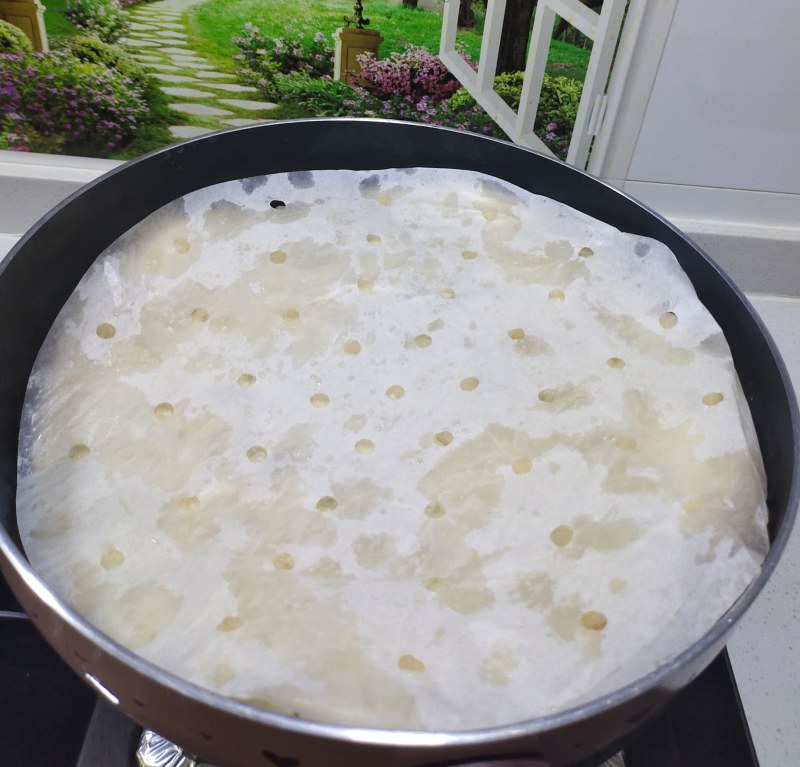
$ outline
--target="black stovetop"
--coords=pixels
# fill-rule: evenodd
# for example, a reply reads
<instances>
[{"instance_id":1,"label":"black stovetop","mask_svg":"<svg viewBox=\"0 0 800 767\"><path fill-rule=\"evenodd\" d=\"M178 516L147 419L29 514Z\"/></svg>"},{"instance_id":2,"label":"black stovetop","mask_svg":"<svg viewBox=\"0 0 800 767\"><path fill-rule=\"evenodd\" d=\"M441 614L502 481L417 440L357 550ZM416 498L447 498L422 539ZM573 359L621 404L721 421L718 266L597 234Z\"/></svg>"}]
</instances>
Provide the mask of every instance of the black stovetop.
<instances>
[{"instance_id":1,"label":"black stovetop","mask_svg":"<svg viewBox=\"0 0 800 767\"><path fill-rule=\"evenodd\" d=\"M23 614L4 582L0 579L0 766L5 767L133 767L141 728L95 695L52 651ZM724 650L708 668L667 707L661 716L635 733L622 747L625 767L759 767L727 654Z\"/></svg>"}]
</instances>

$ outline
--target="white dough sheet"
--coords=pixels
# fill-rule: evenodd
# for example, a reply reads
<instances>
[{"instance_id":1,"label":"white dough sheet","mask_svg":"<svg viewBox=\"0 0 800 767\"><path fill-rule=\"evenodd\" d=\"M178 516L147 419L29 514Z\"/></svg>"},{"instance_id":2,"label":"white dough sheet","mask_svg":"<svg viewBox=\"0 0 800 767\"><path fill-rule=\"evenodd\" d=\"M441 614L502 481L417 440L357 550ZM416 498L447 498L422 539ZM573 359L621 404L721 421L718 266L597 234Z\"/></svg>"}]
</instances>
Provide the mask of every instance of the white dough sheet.
<instances>
[{"instance_id":1,"label":"white dough sheet","mask_svg":"<svg viewBox=\"0 0 800 767\"><path fill-rule=\"evenodd\" d=\"M626 234L563 205L484 175L455 170L407 169L374 172L318 171L249 178L199 190L151 215L100 255L61 312L39 356L28 390L19 462L18 516L24 546L36 571L73 607L119 643L178 676L242 701L311 720L393 729L464 730L518 722L589 699L655 669L703 635L757 575L768 548L764 472L753 427L725 339L668 249L657 241Z\"/></svg>"}]
</instances>

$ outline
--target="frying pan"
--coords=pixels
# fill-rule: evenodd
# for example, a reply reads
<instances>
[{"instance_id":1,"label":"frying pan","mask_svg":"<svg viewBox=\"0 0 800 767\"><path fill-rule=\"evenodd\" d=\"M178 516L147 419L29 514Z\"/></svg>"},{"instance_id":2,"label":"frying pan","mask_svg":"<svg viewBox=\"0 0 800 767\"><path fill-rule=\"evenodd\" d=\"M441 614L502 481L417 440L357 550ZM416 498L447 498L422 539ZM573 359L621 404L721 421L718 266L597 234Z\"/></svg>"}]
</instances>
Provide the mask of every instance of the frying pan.
<instances>
[{"instance_id":1,"label":"frying pan","mask_svg":"<svg viewBox=\"0 0 800 767\"><path fill-rule=\"evenodd\" d=\"M745 298L708 256L664 219L617 190L561 162L503 142L453 130L380 120L308 120L272 123L213 134L152 153L116 169L82 188L41 219L16 245L0 268L0 569L36 627L79 676L128 715L211 762L226 767L339 767L365 765L430 767L461 764L574 765L618 741L652 715L708 665L773 571L789 536L800 493L798 466L800 419L787 372L766 329ZM627 232L659 239L670 248L693 283L697 293L725 333L756 428L768 480L770 550L759 576L716 624L698 641L652 673L600 699L527 721L487 729L458 732L416 732L367 729L300 720L251 707L189 683L137 657L86 622L55 595L30 566L21 549L15 511L16 467L20 418L27 381L39 349L58 312L96 257L120 235L162 205L197 189L225 181L264 174L321 169L369 170L398 167L460 168L489 174L566 204Z\"/></svg>"}]
</instances>

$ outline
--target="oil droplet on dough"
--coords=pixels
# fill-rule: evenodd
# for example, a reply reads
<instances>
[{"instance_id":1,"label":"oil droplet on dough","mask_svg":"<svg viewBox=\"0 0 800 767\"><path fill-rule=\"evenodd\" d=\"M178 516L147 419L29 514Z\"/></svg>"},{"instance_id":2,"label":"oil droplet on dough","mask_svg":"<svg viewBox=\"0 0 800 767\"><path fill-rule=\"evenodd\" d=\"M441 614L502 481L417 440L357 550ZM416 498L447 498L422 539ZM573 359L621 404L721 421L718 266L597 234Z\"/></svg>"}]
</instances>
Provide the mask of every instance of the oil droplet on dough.
<instances>
[{"instance_id":1,"label":"oil droplet on dough","mask_svg":"<svg viewBox=\"0 0 800 767\"><path fill-rule=\"evenodd\" d=\"M276 250L271 252L269 256L269 260L274 264L284 264L287 259L287 255L284 251L280 250Z\"/></svg>"},{"instance_id":2,"label":"oil droplet on dough","mask_svg":"<svg viewBox=\"0 0 800 767\"><path fill-rule=\"evenodd\" d=\"M519 340L524 339L526 334L523 328L515 328L508 331L508 337L513 340Z\"/></svg>"},{"instance_id":3,"label":"oil droplet on dough","mask_svg":"<svg viewBox=\"0 0 800 767\"><path fill-rule=\"evenodd\" d=\"M548 295L549 299L555 302L563 302L565 299L565 294L563 290L557 289L553 289L555 290L550 291Z\"/></svg>"},{"instance_id":4,"label":"oil droplet on dough","mask_svg":"<svg viewBox=\"0 0 800 767\"><path fill-rule=\"evenodd\" d=\"M366 239L370 244L379 244L382 242L382 238L378 235L370 233L371 234L367 234Z\"/></svg>"},{"instance_id":5,"label":"oil droplet on dough","mask_svg":"<svg viewBox=\"0 0 800 767\"><path fill-rule=\"evenodd\" d=\"M419 673L426 671L426 666L424 662L412 655L408 654L403 654L398 660L398 667L400 670Z\"/></svg>"},{"instance_id":6,"label":"oil droplet on dough","mask_svg":"<svg viewBox=\"0 0 800 767\"><path fill-rule=\"evenodd\" d=\"M473 391L478 387L479 383L479 379L475 377L469 377L464 379L460 383L460 388L464 391Z\"/></svg>"},{"instance_id":7,"label":"oil droplet on dough","mask_svg":"<svg viewBox=\"0 0 800 767\"><path fill-rule=\"evenodd\" d=\"M113 324L107 323L102 323L96 327L96 332L97 336L103 339L108 339L113 338L116 334L116 329Z\"/></svg>"},{"instance_id":8,"label":"oil droplet on dough","mask_svg":"<svg viewBox=\"0 0 800 767\"><path fill-rule=\"evenodd\" d=\"M105 570L115 569L121 566L125 561L125 557L123 553L114 547L112 547L105 551L101 558L100 563Z\"/></svg>"},{"instance_id":9,"label":"oil droplet on dough","mask_svg":"<svg viewBox=\"0 0 800 767\"><path fill-rule=\"evenodd\" d=\"M79 443L71 447L68 453L68 457L73 460L78 460L82 459L86 457L90 454L91 450L87 445Z\"/></svg>"},{"instance_id":10,"label":"oil droplet on dough","mask_svg":"<svg viewBox=\"0 0 800 767\"><path fill-rule=\"evenodd\" d=\"M374 282L372 280L361 278L363 279L358 279L357 284L358 289L363 292L368 292L372 290L374 286Z\"/></svg>"},{"instance_id":11,"label":"oil droplet on dough","mask_svg":"<svg viewBox=\"0 0 800 767\"><path fill-rule=\"evenodd\" d=\"M274 567L279 570L289 570L293 569L295 563L293 558L288 552L280 552L272 557L272 562Z\"/></svg>"},{"instance_id":12,"label":"oil droplet on dough","mask_svg":"<svg viewBox=\"0 0 800 767\"><path fill-rule=\"evenodd\" d=\"M237 381L238 385L243 388L250 388L255 384L257 379L253 374L245 373L240 375Z\"/></svg>"},{"instance_id":13,"label":"oil droplet on dough","mask_svg":"<svg viewBox=\"0 0 800 767\"><path fill-rule=\"evenodd\" d=\"M553 543L558 546L561 547L565 546L570 543L573 537L573 532L572 528L566 525L562 525L553 529L550 534L550 538Z\"/></svg>"},{"instance_id":14,"label":"oil droplet on dough","mask_svg":"<svg viewBox=\"0 0 800 767\"><path fill-rule=\"evenodd\" d=\"M216 629L221 632L231 632L241 627L243 623L242 619L238 617L229 615L217 624Z\"/></svg>"},{"instance_id":15,"label":"oil droplet on dough","mask_svg":"<svg viewBox=\"0 0 800 767\"><path fill-rule=\"evenodd\" d=\"M675 327L677 325L678 319L676 314L672 312L665 312L660 316L659 320L660 324L663 328L668 329Z\"/></svg>"},{"instance_id":16,"label":"oil droplet on dough","mask_svg":"<svg viewBox=\"0 0 800 767\"><path fill-rule=\"evenodd\" d=\"M328 406L330 402L329 396L323 393L313 395L310 399L312 406L316 408L324 408Z\"/></svg>"},{"instance_id":17,"label":"oil droplet on dough","mask_svg":"<svg viewBox=\"0 0 800 767\"><path fill-rule=\"evenodd\" d=\"M352 339L348 339L342 344L343 351L347 354L352 355L356 355L360 353L361 349L361 344L356 340Z\"/></svg>"},{"instance_id":18,"label":"oil droplet on dough","mask_svg":"<svg viewBox=\"0 0 800 767\"><path fill-rule=\"evenodd\" d=\"M210 316L208 310L201 308L194 308L191 313L191 318L195 321L201 323L207 322Z\"/></svg>"},{"instance_id":19,"label":"oil droplet on dough","mask_svg":"<svg viewBox=\"0 0 800 767\"><path fill-rule=\"evenodd\" d=\"M154 411L154 415L158 418L162 420L170 418L174 413L174 408L171 403L166 402L162 402L155 406Z\"/></svg>"},{"instance_id":20,"label":"oil droplet on dough","mask_svg":"<svg viewBox=\"0 0 800 767\"><path fill-rule=\"evenodd\" d=\"M702 510L705 505L703 500L699 499L690 499L683 504L682 508L688 513L695 513Z\"/></svg>"},{"instance_id":21,"label":"oil droplet on dough","mask_svg":"<svg viewBox=\"0 0 800 767\"><path fill-rule=\"evenodd\" d=\"M263 446L257 445L250 447L247 451L247 458L252 463L257 463L266 459L268 455L267 450Z\"/></svg>"},{"instance_id":22,"label":"oil droplet on dough","mask_svg":"<svg viewBox=\"0 0 800 767\"><path fill-rule=\"evenodd\" d=\"M300 313L296 309L290 308L283 312L282 316L284 320L289 321L297 321L300 317Z\"/></svg>"},{"instance_id":23,"label":"oil droplet on dough","mask_svg":"<svg viewBox=\"0 0 800 767\"><path fill-rule=\"evenodd\" d=\"M478 255L477 252L470 250L464 250L461 255L464 260L472 260L476 259Z\"/></svg>"},{"instance_id":24,"label":"oil droplet on dough","mask_svg":"<svg viewBox=\"0 0 800 767\"><path fill-rule=\"evenodd\" d=\"M702 400L704 404L709 406L713 406L718 404L724 400L724 395L719 392L709 392L703 396Z\"/></svg>"},{"instance_id":25,"label":"oil droplet on dough","mask_svg":"<svg viewBox=\"0 0 800 767\"><path fill-rule=\"evenodd\" d=\"M557 393L555 389L544 389L538 392L538 399L543 402L547 403L551 403L556 399Z\"/></svg>"},{"instance_id":26,"label":"oil droplet on dough","mask_svg":"<svg viewBox=\"0 0 800 767\"><path fill-rule=\"evenodd\" d=\"M398 400L404 397L405 391L403 387L398 385L393 385L388 387L386 391L386 396L390 399L394 400Z\"/></svg>"},{"instance_id":27,"label":"oil droplet on dough","mask_svg":"<svg viewBox=\"0 0 800 767\"><path fill-rule=\"evenodd\" d=\"M186 254L190 249L190 243L185 237L176 238L173 242L173 246L176 252Z\"/></svg>"},{"instance_id":28,"label":"oil droplet on dough","mask_svg":"<svg viewBox=\"0 0 800 767\"><path fill-rule=\"evenodd\" d=\"M338 501L334 497L330 496L323 496L317 501L316 508L320 511L332 511L338 509Z\"/></svg>"},{"instance_id":29,"label":"oil droplet on dough","mask_svg":"<svg viewBox=\"0 0 800 767\"><path fill-rule=\"evenodd\" d=\"M432 342L431 337L425 334L420 334L415 337L414 341L417 347L422 348L426 348L430 346Z\"/></svg>"},{"instance_id":30,"label":"oil droplet on dough","mask_svg":"<svg viewBox=\"0 0 800 767\"><path fill-rule=\"evenodd\" d=\"M440 291L440 295L444 298L451 299L455 297L455 291L451 288L445 288Z\"/></svg>"},{"instance_id":31,"label":"oil droplet on dough","mask_svg":"<svg viewBox=\"0 0 800 767\"><path fill-rule=\"evenodd\" d=\"M365 454L372 453L374 449L374 441L367 439L359 439L355 444L355 449L357 453Z\"/></svg>"},{"instance_id":32,"label":"oil droplet on dough","mask_svg":"<svg viewBox=\"0 0 800 767\"><path fill-rule=\"evenodd\" d=\"M532 463L531 459L524 457L512 460L511 467L513 472L519 475L529 473L532 469Z\"/></svg>"},{"instance_id":33,"label":"oil droplet on dough","mask_svg":"<svg viewBox=\"0 0 800 767\"><path fill-rule=\"evenodd\" d=\"M443 584L443 579L436 577L430 577L422 580L422 584L426 590L434 592L441 588Z\"/></svg>"},{"instance_id":34,"label":"oil droplet on dough","mask_svg":"<svg viewBox=\"0 0 800 767\"><path fill-rule=\"evenodd\" d=\"M614 443L619 449L629 451L636 449L637 445L637 442L635 438L628 436L621 436L614 439Z\"/></svg>"},{"instance_id":35,"label":"oil droplet on dough","mask_svg":"<svg viewBox=\"0 0 800 767\"><path fill-rule=\"evenodd\" d=\"M432 502L425 507L425 515L431 518L439 518L445 515L446 512L444 506L439 502Z\"/></svg>"},{"instance_id":36,"label":"oil droplet on dough","mask_svg":"<svg viewBox=\"0 0 800 767\"><path fill-rule=\"evenodd\" d=\"M586 258L593 256L595 252L591 248L587 247L582 247L578 252L578 256Z\"/></svg>"},{"instance_id":37,"label":"oil droplet on dough","mask_svg":"<svg viewBox=\"0 0 800 767\"><path fill-rule=\"evenodd\" d=\"M435 441L444 446L448 446L452 443L454 438L452 434L448 431L443 431L438 433L434 437Z\"/></svg>"},{"instance_id":38,"label":"oil droplet on dough","mask_svg":"<svg viewBox=\"0 0 800 767\"><path fill-rule=\"evenodd\" d=\"M199 509L201 504L200 499L196 496L188 496L183 498L179 501L179 505L182 509L191 511L195 511Z\"/></svg>"},{"instance_id":39,"label":"oil droplet on dough","mask_svg":"<svg viewBox=\"0 0 800 767\"><path fill-rule=\"evenodd\" d=\"M611 368L617 369L621 369L625 367L626 363L622 358L616 357L612 357L607 360L607 365Z\"/></svg>"},{"instance_id":40,"label":"oil droplet on dough","mask_svg":"<svg viewBox=\"0 0 800 767\"><path fill-rule=\"evenodd\" d=\"M485 220L492 221L496 219L498 213L496 209L491 207L486 207L482 209L482 214Z\"/></svg>"},{"instance_id":41,"label":"oil droplet on dough","mask_svg":"<svg viewBox=\"0 0 800 767\"><path fill-rule=\"evenodd\" d=\"M588 630L597 631L603 630L607 624L607 617L602 613L597 611L591 610L582 614L580 618L581 625Z\"/></svg>"}]
</instances>

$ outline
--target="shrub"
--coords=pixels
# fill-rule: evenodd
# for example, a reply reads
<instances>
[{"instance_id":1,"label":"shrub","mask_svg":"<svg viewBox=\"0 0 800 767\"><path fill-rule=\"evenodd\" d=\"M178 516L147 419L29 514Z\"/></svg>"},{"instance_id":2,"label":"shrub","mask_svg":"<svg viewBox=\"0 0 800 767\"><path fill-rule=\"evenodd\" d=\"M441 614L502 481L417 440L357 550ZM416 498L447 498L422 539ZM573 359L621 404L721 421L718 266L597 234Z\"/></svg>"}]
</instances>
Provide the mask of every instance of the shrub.
<instances>
[{"instance_id":1,"label":"shrub","mask_svg":"<svg viewBox=\"0 0 800 767\"><path fill-rule=\"evenodd\" d=\"M104 42L94 34L84 34L70 38L67 43L67 50L74 56L83 62L105 66L128 78L139 88L144 88L148 81L148 76L142 66L135 61L121 46Z\"/></svg>"},{"instance_id":2,"label":"shrub","mask_svg":"<svg viewBox=\"0 0 800 767\"><path fill-rule=\"evenodd\" d=\"M0 134L5 134L9 148L29 148L34 151L81 153L91 149L104 155L131 139L136 129L138 121L148 110L139 90L130 79L109 68L81 61L64 50L48 53L0 55Z\"/></svg>"},{"instance_id":3,"label":"shrub","mask_svg":"<svg viewBox=\"0 0 800 767\"><path fill-rule=\"evenodd\" d=\"M17 27L7 22L0 20L0 54L5 53L22 53L32 51L32 45L28 37Z\"/></svg>"},{"instance_id":4,"label":"shrub","mask_svg":"<svg viewBox=\"0 0 800 767\"><path fill-rule=\"evenodd\" d=\"M97 35L104 43L115 43L128 32L128 21L118 0L66 0L64 8L59 11L80 30Z\"/></svg>"},{"instance_id":5,"label":"shrub","mask_svg":"<svg viewBox=\"0 0 800 767\"><path fill-rule=\"evenodd\" d=\"M276 87L281 98L299 105L306 109L315 116L326 117L354 116L372 113L379 114L381 110L381 101L373 97L363 89L354 89L344 82L327 79L312 78L306 75L296 75L294 76L282 76L276 82Z\"/></svg>"}]
</instances>

